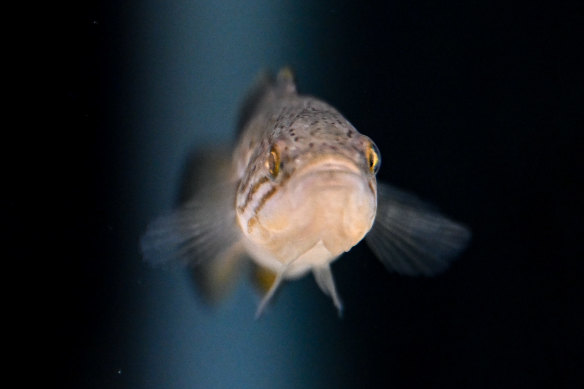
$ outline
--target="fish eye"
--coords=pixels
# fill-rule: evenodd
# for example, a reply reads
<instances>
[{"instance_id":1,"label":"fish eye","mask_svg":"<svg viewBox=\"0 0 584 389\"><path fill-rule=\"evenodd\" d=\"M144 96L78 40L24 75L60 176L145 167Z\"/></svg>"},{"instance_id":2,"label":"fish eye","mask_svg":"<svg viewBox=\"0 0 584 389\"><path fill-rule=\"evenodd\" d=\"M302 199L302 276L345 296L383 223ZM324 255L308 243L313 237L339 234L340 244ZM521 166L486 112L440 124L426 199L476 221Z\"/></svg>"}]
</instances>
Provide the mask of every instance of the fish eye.
<instances>
[{"instance_id":1,"label":"fish eye","mask_svg":"<svg viewBox=\"0 0 584 389\"><path fill-rule=\"evenodd\" d=\"M376 145L372 142L370 142L367 148L366 155L366 157L369 169L371 173L376 174L380 168L380 164L381 160L379 151Z\"/></svg>"},{"instance_id":2,"label":"fish eye","mask_svg":"<svg viewBox=\"0 0 584 389\"><path fill-rule=\"evenodd\" d=\"M273 146L268 157L265 164L272 178L275 179L278 175L280 171L281 162L280 160L280 156L278 150L274 147Z\"/></svg>"}]
</instances>

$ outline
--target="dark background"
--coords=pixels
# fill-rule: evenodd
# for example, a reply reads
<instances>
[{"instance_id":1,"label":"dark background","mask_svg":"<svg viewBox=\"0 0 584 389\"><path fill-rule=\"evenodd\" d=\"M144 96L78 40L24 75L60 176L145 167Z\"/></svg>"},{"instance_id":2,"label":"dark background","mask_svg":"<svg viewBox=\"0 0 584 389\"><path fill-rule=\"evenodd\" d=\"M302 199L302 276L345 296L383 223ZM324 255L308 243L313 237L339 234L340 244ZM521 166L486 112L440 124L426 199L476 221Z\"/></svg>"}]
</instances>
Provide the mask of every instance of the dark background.
<instances>
[{"instance_id":1,"label":"dark background","mask_svg":"<svg viewBox=\"0 0 584 389\"><path fill-rule=\"evenodd\" d=\"M416 280L387 273L364 246L359 246L334 265L335 277L347 308L343 319L337 319L326 298L320 298L304 320L300 303L295 317L321 329L313 340L334 357L315 362L305 376L319 379L320 384L297 382L297 387L476 387L582 387L584 380L584 305L582 231L583 74L582 3L543 4L515 2L401 2L367 5L357 2L327 2L317 6L307 2L296 22L299 29L317 27L318 34L306 39L326 71L312 63L300 46L290 49L305 60L295 63L300 89L332 103L360 130L375 140L383 156L380 177L429 199L474 230L472 244L460 260L442 277ZM55 25L59 32L53 51L59 69L51 98L57 120L49 164L53 173L46 187L53 205L45 227L58 259L47 274L50 286L41 293L40 303L51 306L46 333L52 344L50 355L61 387L130 388L152 387L152 365L141 365L129 344L131 323L149 316L133 310L142 298L140 287L128 288L143 273L159 270L143 269L137 245L140 231L126 228L132 217L140 230L153 215L139 215L125 170L143 145L130 139L127 123L140 114L140 89L131 88L137 77L133 68L138 61L126 51L133 9L128 3L91 4L64 8ZM239 320L252 320L253 311ZM280 387L276 381L266 387Z\"/></svg>"}]
</instances>

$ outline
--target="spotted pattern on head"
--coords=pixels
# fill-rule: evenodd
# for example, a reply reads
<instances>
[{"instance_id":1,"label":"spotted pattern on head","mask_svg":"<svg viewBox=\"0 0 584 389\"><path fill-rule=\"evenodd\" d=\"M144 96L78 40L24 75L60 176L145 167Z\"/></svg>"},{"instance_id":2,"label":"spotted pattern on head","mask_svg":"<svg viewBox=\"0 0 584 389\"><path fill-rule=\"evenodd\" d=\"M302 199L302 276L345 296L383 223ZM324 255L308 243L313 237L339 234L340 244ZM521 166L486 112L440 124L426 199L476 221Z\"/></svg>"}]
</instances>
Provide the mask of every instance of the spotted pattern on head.
<instances>
[{"instance_id":1,"label":"spotted pattern on head","mask_svg":"<svg viewBox=\"0 0 584 389\"><path fill-rule=\"evenodd\" d=\"M353 162L361 169L373 177L375 173L370 171L370 162L367 156L368 150L373 143L369 138L359 133L339 112L329 105L315 98L297 95L294 90L286 95L267 99L244 129L237 153L243 157L238 162L239 182L236 198L236 209L244 221L244 229L252 229L255 224L252 220L272 196L293 176L295 171L319 156L330 154L341 156ZM267 161L274 158L273 152L277 152L277 158L279 163L277 176L270 172L270 165ZM369 186L374 193L375 187L371 181Z\"/></svg>"}]
</instances>

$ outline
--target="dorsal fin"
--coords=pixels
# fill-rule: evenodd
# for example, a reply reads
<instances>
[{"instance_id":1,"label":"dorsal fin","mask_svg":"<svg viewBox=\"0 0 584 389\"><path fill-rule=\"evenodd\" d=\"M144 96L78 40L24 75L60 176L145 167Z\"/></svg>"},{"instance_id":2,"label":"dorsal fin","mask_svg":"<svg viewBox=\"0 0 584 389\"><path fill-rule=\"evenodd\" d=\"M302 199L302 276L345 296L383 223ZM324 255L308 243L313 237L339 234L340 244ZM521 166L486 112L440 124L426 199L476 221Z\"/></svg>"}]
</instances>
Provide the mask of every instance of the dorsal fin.
<instances>
[{"instance_id":1,"label":"dorsal fin","mask_svg":"<svg viewBox=\"0 0 584 389\"><path fill-rule=\"evenodd\" d=\"M293 70L289 67L283 67L278 73L276 80L276 86L279 93L283 95L294 94L296 93L296 87L295 78Z\"/></svg>"},{"instance_id":2,"label":"dorsal fin","mask_svg":"<svg viewBox=\"0 0 584 389\"><path fill-rule=\"evenodd\" d=\"M270 72L264 71L259 74L259 75L253 85L248 91L243 101L239 114L237 125L237 130L240 134L247 123L252 117L260 104L264 99L264 98L273 88L275 84L275 80L273 76Z\"/></svg>"},{"instance_id":3,"label":"dorsal fin","mask_svg":"<svg viewBox=\"0 0 584 389\"><path fill-rule=\"evenodd\" d=\"M261 104L271 97L287 95L296 93L296 87L294 73L290 67L282 67L275 78L272 73L265 71L261 72L247 94L242 104L239 114L237 125L238 134L240 133L248 122L254 115Z\"/></svg>"}]
</instances>

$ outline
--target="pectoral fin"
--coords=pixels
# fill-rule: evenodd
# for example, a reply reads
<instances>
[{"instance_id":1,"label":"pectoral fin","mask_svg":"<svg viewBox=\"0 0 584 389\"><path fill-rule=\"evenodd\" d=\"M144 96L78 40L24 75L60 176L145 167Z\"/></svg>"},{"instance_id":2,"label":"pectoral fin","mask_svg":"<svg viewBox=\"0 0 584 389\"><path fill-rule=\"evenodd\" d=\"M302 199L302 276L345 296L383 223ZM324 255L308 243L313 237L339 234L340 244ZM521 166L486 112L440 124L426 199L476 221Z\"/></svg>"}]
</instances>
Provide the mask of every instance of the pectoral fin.
<instances>
[{"instance_id":1,"label":"pectoral fin","mask_svg":"<svg viewBox=\"0 0 584 389\"><path fill-rule=\"evenodd\" d=\"M388 270L407 275L420 275L431 276L444 271L457 256L462 252L469 242L471 234L468 228L447 218L415 196L384 183L378 183L378 202L376 219L372 228L366 237L366 241L372 250Z\"/></svg>"},{"instance_id":2,"label":"pectoral fin","mask_svg":"<svg viewBox=\"0 0 584 389\"><path fill-rule=\"evenodd\" d=\"M144 260L152 265L181 264L191 266L200 265L193 268L195 278L201 287L202 292L213 301L224 295L234 283L239 272L244 252L241 231L237 229L234 206L235 184L229 180L229 165L225 159L230 155L227 151L214 149L191 160L182 188L182 206L168 215L160 217L150 224L140 242Z\"/></svg>"}]
</instances>

